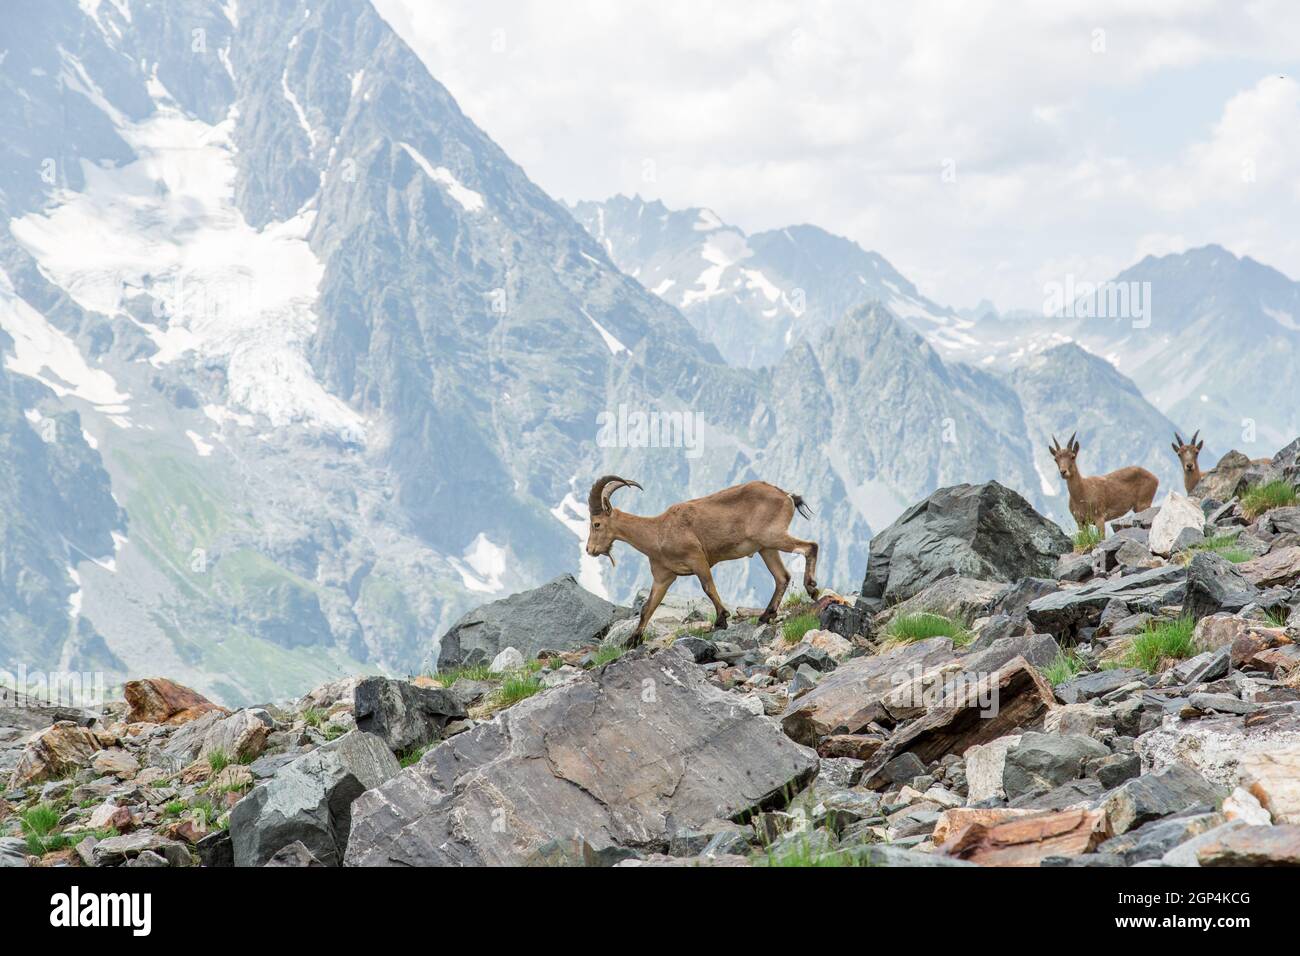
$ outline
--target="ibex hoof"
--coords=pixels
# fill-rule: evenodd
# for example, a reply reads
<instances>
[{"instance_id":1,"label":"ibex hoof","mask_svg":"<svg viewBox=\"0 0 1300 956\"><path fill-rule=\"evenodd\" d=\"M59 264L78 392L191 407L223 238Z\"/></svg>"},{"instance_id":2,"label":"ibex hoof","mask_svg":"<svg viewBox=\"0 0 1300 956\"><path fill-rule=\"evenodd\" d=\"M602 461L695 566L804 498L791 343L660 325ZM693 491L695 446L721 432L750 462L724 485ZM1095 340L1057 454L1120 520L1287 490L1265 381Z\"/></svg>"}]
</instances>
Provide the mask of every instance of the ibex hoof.
<instances>
[{"instance_id":1,"label":"ibex hoof","mask_svg":"<svg viewBox=\"0 0 1300 956\"><path fill-rule=\"evenodd\" d=\"M714 630L724 630L728 628L728 617L725 615L716 618L714 625Z\"/></svg>"},{"instance_id":2,"label":"ibex hoof","mask_svg":"<svg viewBox=\"0 0 1300 956\"><path fill-rule=\"evenodd\" d=\"M816 600L819 595L819 589L815 581L805 581L805 591L811 599Z\"/></svg>"},{"instance_id":3,"label":"ibex hoof","mask_svg":"<svg viewBox=\"0 0 1300 956\"><path fill-rule=\"evenodd\" d=\"M625 642L625 647L629 649L641 646L644 641L644 636L642 632L638 631L629 636Z\"/></svg>"},{"instance_id":4,"label":"ibex hoof","mask_svg":"<svg viewBox=\"0 0 1300 956\"><path fill-rule=\"evenodd\" d=\"M766 611L757 618L757 622L760 624L767 624L772 622L775 618L775 613L771 611Z\"/></svg>"}]
</instances>

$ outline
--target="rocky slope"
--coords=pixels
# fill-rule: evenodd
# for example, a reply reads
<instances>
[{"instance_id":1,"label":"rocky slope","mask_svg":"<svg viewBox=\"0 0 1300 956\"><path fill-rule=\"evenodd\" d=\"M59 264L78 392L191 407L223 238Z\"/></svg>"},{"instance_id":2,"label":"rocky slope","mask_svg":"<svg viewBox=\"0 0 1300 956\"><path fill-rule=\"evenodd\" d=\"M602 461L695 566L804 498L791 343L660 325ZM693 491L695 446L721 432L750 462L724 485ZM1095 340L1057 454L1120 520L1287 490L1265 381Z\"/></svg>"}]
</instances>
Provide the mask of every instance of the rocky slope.
<instances>
[{"instance_id":1,"label":"rocky slope","mask_svg":"<svg viewBox=\"0 0 1300 956\"><path fill-rule=\"evenodd\" d=\"M791 604L773 626L742 615L725 631L711 631L703 603L675 598L659 609L646 647L625 649L634 622L600 612L581 630L557 634L529 660L511 646L475 667L407 681L374 678L339 680L288 704L228 711L183 686L157 678L130 683L124 701L87 711L24 699L0 710L0 767L9 777L0 804L0 863L10 866L618 865L1215 866L1300 865L1300 506L1299 438L1240 483L1234 470L1230 500L1176 498L1117 524L1113 535L1082 554L1020 498L997 486L938 490L875 540L861 599L827 594L814 605ZM514 617L522 635L564 601L588 601L571 583L559 582L477 611L462 626Z\"/></svg>"}]
</instances>

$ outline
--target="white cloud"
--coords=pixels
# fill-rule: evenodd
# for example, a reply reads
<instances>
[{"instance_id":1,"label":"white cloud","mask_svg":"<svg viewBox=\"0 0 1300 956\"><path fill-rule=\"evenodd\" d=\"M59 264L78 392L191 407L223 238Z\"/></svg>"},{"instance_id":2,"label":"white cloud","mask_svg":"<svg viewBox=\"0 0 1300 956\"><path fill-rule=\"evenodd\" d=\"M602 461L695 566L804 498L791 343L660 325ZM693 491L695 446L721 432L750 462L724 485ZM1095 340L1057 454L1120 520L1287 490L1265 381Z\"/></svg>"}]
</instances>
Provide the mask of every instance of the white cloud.
<instances>
[{"instance_id":1,"label":"white cloud","mask_svg":"<svg viewBox=\"0 0 1300 956\"><path fill-rule=\"evenodd\" d=\"M1296 82L1277 78L1300 44L1300 7L1280 0L1239 4L1170 0L1137 6L1117 0L1062 2L835 2L647 0L430 4L412 0L377 0L377 6L467 111L545 190L568 200L637 192L675 206L705 205L748 231L812 221L883 253L934 298L960 305L990 297L1003 306L1038 306L1044 270L1073 259L1112 269L1130 264L1156 235L1220 243L1300 276L1300 241L1290 237L1297 196ZM1256 159L1256 182L1240 182L1243 149ZM946 160L955 162L956 181L940 176Z\"/></svg>"}]
</instances>

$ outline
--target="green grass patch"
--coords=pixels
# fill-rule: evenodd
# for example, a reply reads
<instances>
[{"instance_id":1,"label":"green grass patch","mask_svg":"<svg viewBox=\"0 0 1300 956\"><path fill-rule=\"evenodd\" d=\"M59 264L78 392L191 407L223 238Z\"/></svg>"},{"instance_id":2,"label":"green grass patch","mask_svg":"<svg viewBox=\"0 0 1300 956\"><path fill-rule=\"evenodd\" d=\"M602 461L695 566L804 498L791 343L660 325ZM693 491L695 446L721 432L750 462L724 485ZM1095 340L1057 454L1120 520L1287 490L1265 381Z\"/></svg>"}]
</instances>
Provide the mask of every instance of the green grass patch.
<instances>
[{"instance_id":1,"label":"green grass patch","mask_svg":"<svg viewBox=\"0 0 1300 956\"><path fill-rule=\"evenodd\" d=\"M525 672L514 672L506 675L497 693L497 702L499 706L504 707L510 706L539 692L542 688L541 679L533 674Z\"/></svg>"},{"instance_id":2,"label":"green grass patch","mask_svg":"<svg viewBox=\"0 0 1300 956\"><path fill-rule=\"evenodd\" d=\"M321 708L310 707L303 711L301 715L305 725L309 727L319 728L325 720L325 713Z\"/></svg>"},{"instance_id":3,"label":"green grass patch","mask_svg":"<svg viewBox=\"0 0 1300 956\"><path fill-rule=\"evenodd\" d=\"M1250 487L1243 495L1240 503L1242 511L1252 521L1268 511L1276 508L1295 505L1297 501L1297 493L1295 487L1287 480L1278 479Z\"/></svg>"},{"instance_id":4,"label":"green grass patch","mask_svg":"<svg viewBox=\"0 0 1300 956\"><path fill-rule=\"evenodd\" d=\"M450 668L436 673L432 676L445 688L449 688L458 680L462 678L469 680L482 681L490 679L492 675L488 663Z\"/></svg>"},{"instance_id":5,"label":"green grass patch","mask_svg":"<svg viewBox=\"0 0 1300 956\"><path fill-rule=\"evenodd\" d=\"M1126 666L1142 668L1153 674L1158 671L1163 661L1170 659L1186 659L1194 654L1193 634L1195 621L1189 616L1172 621L1152 623L1145 632L1137 636L1125 659Z\"/></svg>"},{"instance_id":6,"label":"green grass patch","mask_svg":"<svg viewBox=\"0 0 1300 956\"><path fill-rule=\"evenodd\" d=\"M792 592L786 596L782 604L783 609L789 609L811 603L807 594L801 589Z\"/></svg>"},{"instance_id":7,"label":"green grass patch","mask_svg":"<svg viewBox=\"0 0 1300 956\"><path fill-rule=\"evenodd\" d=\"M751 862L757 866L783 868L864 867L869 865L861 856L842 850L817 850L809 841L799 840L779 851L769 850L752 855Z\"/></svg>"},{"instance_id":8,"label":"green grass patch","mask_svg":"<svg viewBox=\"0 0 1300 956\"><path fill-rule=\"evenodd\" d=\"M927 612L898 615L891 619L884 632L888 643L909 643L937 636L943 636L951 638L955 646L962 646L970 643L973 637L961 623L940 615Z\"/></svg>"},{"instance_id":9,"label":"green grass patch","mask_svg":"<svg viewBox=\"0 0 1300 956\"><path fill-rule=\"evenodd\" d=\"M1197 552L1205 551L1215 553L1232 563L1241 563L1251 559L1256 556L1247 551L1238 544L1238 532L1233 532L1213 536L1190 547L1186 553L1189 559Z\"/></svg>"},{"instance_id":10,"label":"green grass patch","mask_svg":"<svg viewBox=\"0 0 1300 956\"><path fill-rule=\"evenodd\" d=\"M399 764L403 769L414 765L420 761L429 748L427 745L414 748L402 754L398 755Z\"/></svg>"},{"instance_id":11,"label":"green grass patch","mask_svg":"<svg viewBox=\"0 0 1300 956\"><path fill-rule=\"evenodd\" d=\"M1102 541L1101 530L1096 526L1090 523L1082 526L1073 536L1074 549L1075 553L1085 553L1090 551Z\"/></svg>"},{"instance_id":12,"label":"green grass patch","mask_svg":"<svg viewBox=\"0 0 1300 956\"><path fill-rule=\"evenodd\" d=\"M618 659L623 655L625 649L612 645L600 645L594 652L591 667L599 667Z\"/></svg>"},{"instance_id":13,"label":"green grass patch","mask_svg":"<svg viewBox=\"0 0 1300 956\"><path fill-rule=\"evenodd\" d=\"M820 622L817 616L811 613L803 613L791 618L784 623L782 629L783 638L786 643L792 645L798 644L808 632L820 628Z\"/></svg>"},{"instance_id":14,"label":"green grass patch","mask_svg":"<svg viewBox=\"0 0 1300 956\"><path fill-rule=\"evenodd\" d=\"M58 809L52 804L42 803L21 812L19 818L22 831L26 838L26 845L29 854L39 856L62 848L68 845L68 841L54 833L61 815Z\"/></svg>"},{"instance_id":15,"label":"green grass patch","mask_svg":"<svg viewBox=\"0 0 1300 956\"><path fill-rule=\"evenodd\" d=\"M1084 662L1073 649L1061 650L1054 660L1043 671L1044 678L1054 687L1066 682L1082 671L1084 667Z\"/></svg>"},{"instance_id":16,"label":"green grass patch","mask_svg":"<svg viewBox=\"0 0 1300 956\"><path fill-rule=\"evenodd\" d=\"M232 762L229 756L223 750L215 750L208 755L208 764L213 774L216 774L227 768Z\"/></svg>"}]
</instances>

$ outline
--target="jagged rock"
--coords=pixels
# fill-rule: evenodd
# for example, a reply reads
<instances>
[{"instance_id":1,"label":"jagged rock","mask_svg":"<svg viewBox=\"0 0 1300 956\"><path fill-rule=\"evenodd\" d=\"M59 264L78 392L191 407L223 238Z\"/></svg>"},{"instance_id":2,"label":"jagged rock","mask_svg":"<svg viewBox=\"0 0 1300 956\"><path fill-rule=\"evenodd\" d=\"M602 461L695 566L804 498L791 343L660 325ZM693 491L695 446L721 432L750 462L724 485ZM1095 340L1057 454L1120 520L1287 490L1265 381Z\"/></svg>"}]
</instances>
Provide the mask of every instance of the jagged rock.
<instances>
[{"instance_id":1,"label":"jagged rock","mask_svg":"<svg viewBox=\"0 0 1300 956\"><path fill-rule=\"evenodd\" d=\"M978 485L963 484L940 489L902 514L891 526L871 539L869 560L859 605L874 608L908 599L936 581L953 575L1008 583L1025 577L1046 577L1053 573L1058 556L1071 550L1070 540L1056 525L1039 515L1020 495L994 481Z\"/></svg>"},{"instance_id":2,"label":"jagged rock","mask_svg":"<svg viewBox=\"0 0 1300 956\"><path fill-rule=\"evenodd\" d=\"M1202 551L1195 555L1187 568L1186 590L1183 602L1183 613L1195 619L1220 612L1236 612L1259 599L1259 592L1235 566L1220 555L1210 552Z\"/></svg>"},{"instance_id":3,"label":"jagged rock","mask_svg":"<svg viewBox=\"0 0 1300 956\"><path fill-rule=\"evenodd\" d=\"M1220 813L1201 813L1162 819L1158 819L1107 840L1096 848L1096 852L1120 856L1124 865L1132 865L1143 861L1160 859L1173 848L1222 824L1225 817Z\"/></svg>"},{"instance_id":4,"label":"jagged rock","mask_svg":"<svg viewBox=\"0 0 1300 956\"><path fill-rule=\"evenodd\" d=\"M234 867L233 844L229 829L220 829L212 832L198 841L193 849L198 853L202 867Z\"/></svg>"},{"instance_id":5,"label":"jagged rock","mask_svg":"<svg viewBox=\"0 0 1300 956\"><path fill-rule=\"evenodd\" d=\"M1159 768L1175 764L1186 764L1222 788L1230 788L1237 783L1239 762L1250 755L1288 750L1300 744L1300 711L1295 704L1280 704L1262 708L1248 717L1232 716L1194 720L1166 720L1162 726L1142 735L1136 742L1136 748L1146 766Z\"/></svg>"},{"instance_id":6,"label":"jagged rock","mask_svg":"<svg viewBox=\"0 0 1300 956\"><path fill-rule=\"evenodd\" d=\"M831 660L837 664L847 659L853 653L853 645L842 636L830 631L817 629L806 633L801 642L815 650L826 654Z\"/></svg>"},{"instance_id":7,"label":"jagged rock","mask_svg":"<svg viewBox=\"0 0 1300 956\"><path fill-rule=\"evenodd\" d=\"M1089 762L1085 769L1086 775L1096 779L1105 789L1112 789L1127 781L1141 775L1141 760L1136 753L1114 753Z\"/></svg>"},{"instance_id":8,"label":"jagged rock","mask_svg":"<svg viewBox=\"0 0 1300 956\"><path fill-rule=\"evenodd\" d=\"M164 678L149 678L127 682L124 688L124 696L130 708L126 718L127 723L140 723L144 722L177 726L188 722L205 713L225 710L194 690Z\"/></svg>"},{"instance_id":9,"label":"jagged rock","mask_svg":"<svg viewBox=\"0 0 1300 956\"><path fill-rule=\"evenodd\" d=\"M1011 734L989 742L968 748L964 755L969 802L976 803L995 798L1006 798L1004 786L1004 772L1007 752L1021 740L1021 735Z\"/></svg>"},{"instance_id":10,"label":"jagged rock","mask_svg":"<svg viewBox=\"0 0 1300 956\"><path fill-rule=\"evenodd\" d=\"M237 803L229 820L236 866L262 866L281 848L299 840L326 866L339 865L347 848L352 819L352 803L365 791L379 786L399 772L400 766L392 751L377 736L355 730L298 758Z\"/></svg>"},{"instance_id":11,"label":"jagged rock","mask_svg":"<svg viewBox=\"0 0 1300 956\"><path fill-rule=\"evenodd\" d=\"M1286 746L1279 746L1243 755L1238 763L1238 775L1241 785L1255 798L1275 823L1300 824L1300 742Z\"/></svg>"},{"instance_id":12,"label":"jagged rock","mask_svg":"<svg viewBox=\"0 0 1300 956\"><path fill-rule=\"evenodd\" d=\"M273 724L272 717L263 709L244 709L217 720L205 734L197 755L200 760L216 753L224 753L232 762L250 762L259 757L265 749Z\"/></svg>"},{"instance_id":13,"label":"jagged rock","mask_svg":"<svg viewBox=\"0 0 1300 956\"><path fill-rule=\"evenodd\" d=\"M1246 702L1231 694L1193 693L1188 697L1188 705L1196 710L1207 712L1242 714L1250 713L1258 709L1257 705Z\"/></svg>"},{"instance_id":14,"label":"jagged rock","mask_svg":"<svg viewBox=\"0 0 1300 956\"><path fill-rule=\"evenodd\" d=\"M1053 705L1052 690L1032 665L1019 656L991 674L958 683L939 705L931 708L921 717L898 729L872 760L864 772L864 785L877 790L886 782L879 772L890 759L904 752L911 752L927 764L949 753L962 754L973 745L986 743L1035 725Z\"/></svg>"},{"instance_id":15,"label":"jagged rock","mask_svg":"<svg viewBox=\"0 0 1300 956\"><path fill-rule=\"evenodd\" d=\"M791 742L769 718L756 716L737 704L731 695L710 685L688 654L672 648L653 654L633 652L566 685L535 695L427 753L420 763L361 797L353 809L353 827L346 857L348 865L425 865L523 863L558 833L575 835L599 853L622 849L663 850L675 829L697 828L718 817L741 821L762 808L781 804L817 771L816 753Z\"/></svg>"},{"instance_id":16,"label":"jagged rock","mask_svg":"<svg viewBox=\"0 0 1300 956\"><path fill-rule=\"evenodd\" d=\"M1175 551L1181 534L1187 530L1194 530L1203 540L1204 534L1205 517L1200 507L1194 500L1175 492L1170 492L1162 503L1151 526L1146 547L1153 553L1167 557Z\"/></svg>"},{"instance_id":17,"label":"jagged rock","mask_svg":"<svg viewBox=\"0 0 1300 956\"><path fill-rule=\"evenodd\" d=\"M356 685L361 678L353 676L331 681L317 687L294 703L294 710L299 713L309 709L314 709L328 711L339 703L349 702L353 700Z\"/></svg>"},{"instance_id":18,"label":"jagged rock","mask_svg":"<svg viewBox=\"0 0 1300 956\"><path fill-rule=\"evenodd\" d=\"M630 617L633 612L603 600L580 586L572 575L563 575L542 586L481 606L464 615L441 639L437 669L443 670L460 665L491 661L504 647L514 646L529 660L545 647L566 650L599 643L614 623Z\"/></svg>"},{"instance_id":19,"label":"jagged rock","mask_svg":"<svg viewBox=\"0 0 1300 956\"><path fill-rule=\"evenodd\" d=\"M939 579L908 598L882 612L874 622L879 629L895 616L921 613L932 613L957 621L968 627L977 618L985 615L1009 586L1004 583L954 575Z\"/></svg>"},{"instance_id":20,"label":"jagged rock","mask_svg":"<svg viewBox=\"0 0 1300 956\"><path fill-rule=\"evenodd\" d=\"M865 611L849 604L830 603L819 614L820 628L846 638L852 638L858 635L865 635L869 633L869 617Z\"/></svg>"},{"instance_id":21,"label":"jagged rock","mask_svg":"<svg viewBox=\"0 0 1300 956\"><path fill-rule=\"evenodd\" d=\"M1256 587L1265 588L1277 586L1294 587L1300 580L1300 546L1288 546L1272 551L1237 565L1236 569Z\"/></svg>"},{"instance_id":22,"label":"jagged rock","mask_svg":"<svg viewBox=\"0 0 1300 956\"><path fill-rule=\"evenodd\" d=\"M285 868L322 867L324 866L301 841L295 841L278 850L263 866L273 868Z\"/></svg>"},{"instance_id":23,"label":"jagged rock","mask_svg":"<svg viewBox=\"0 0 1300 956\"><path fill-rule=\"evenodd\" d=\"M1113 668L1079 675L1056 686L1055 695L1064 703L1071 704L1083 702L1101 697L1144 677L1147 672L1134 668Z\"/></svg>"},{"instance_id":24,"label":"jagged rock","mask_svg":"<svg viewBox=\"0 0 1300 956\"><path fill-rule=\"evenodd\" d=\"M1039 669L1047 668L1061 653L1061 648L1055 638L1048 634L1028 634L987 641L982 637L970 645L957 660L964 672L969 673L989 672L995 670L1016 657L1022 657Z\"/></svg>"},{"instance_id":25,"label":"jagged rock","mask_svg":"<svg viewBox=\"0 0 1300 956\"><path fill-rule=\"evenodd\" d=\"M902 683L939 664L952 659L954 655L951 639L936 637L896 647L877 655L852 659L842 664L820 681L816 687L790 704L781 718L782 726L792 739L809 746L815 746L819 738L833 734L858 734L874 721L889 718L881 702Z\"/></svg>"},{"instance_id":26,"label":"jagged rock","mask_svg":"<svg viewBox=\"0 0 1300 956\"><path fill-rule=\"evenodd\" d=\"M14 769L10 783L10 788L20 788L61 776L79 767L86 766L105 745L105 741L95 732L68 721L61 721L36 734L27 742Z\"/></svg>"},{"instance_id":27,"label":"jagged rock","mask_svg":"<svg viewBox=\"0 0 1300 956\"><path fill-rule=\"evenodd\" d=\"M90 764L92 769L98 776L106 776L110 775L125 779L132 777L139 769L139 761L134 755L120 748L115 747L99 751L92 757Z\"/></svg>"},{"instance_id":28,"label":"jagged rock","mask_svg":"<svg viewBox=\"0 0 1300 956\"><path fill-rule=\"evenodd\" d=\"M821 739L817 746L817 753L824 758L849 758L865 761L875 754L883 744L885 739L881 736L860 734L834 734Z\"/></svg>"},{"instance_id":29,"label":"jagged rock","mask_svg":"<svg viewBox=\"0 0 1300 956\"><path fill-rule=\"evenodd\" d=\"M1225 790L1215 785L1194 770L1180 764L1174 764L1128 781L1109 794L1103 807L1113 833L1122 834L1147 822L1202 804L1213 809L1226 794Z\"/></svg>"},{"instance_id":30,"label":"jagged rock","mask_svg":"<svg viewBox=\"0 0 1300 956\"><path fill-rule=\"evenodd\" d=\"M1006 753L1004 761L1003 789L1007 797L1011 799L1036 791L1045 791L1082 776L1087 761L1108 756L1109 752L1105 746L1088 737L1069 734L1050 734L1027 732Z\"/></svg>"},{"instance_id":31,"label":"jagged rock","mask_svg":"<svg viewBox=\"0 0 1300 956\"><path fill-rule=\"evenodd\" d=\"M1182 662L1172 669L1173 678L1177 683L1185 685L1197 684L1215 680L1228 675L1231 662L1231 648L1224 646L1214 650L1206 651Z\"/></svg>"},{"instance_id":32,"label":"jagged rock","mask_svg":"<svg viewBox=\"0 0 1300 956\"><path fill-rule=\"evenodd\" d=\"M1231 450L1222 457L1213 468L1203 474L1201 479L1191 493L1197 497L1208 497L1223 501L1240 497L1251 485L1265 477L1265 462L1255 462L1239 451ZM1280 469L1270 468L1268 473L1274 476L1280 473Z\"/></svg>"},{"instance_id":33,"label":"jagged rock","mask_svg":"<svg viewBox=\"0 0 1300 956\"><path fill-rule=\"evenodd\" d=\"M1089 853L1109 836L1105 814L1100 811L1077 808L1052 812L1006 818L998 822L972 822L953 833L940 848L943 854L985 866L1038 866L1045 857Z\"/></svg>"},{"instance_id":34,"label":"jagged rock","mask_svg":"<svg viewBox=\"0 0 1300 956\"><path fill-rule=\"evenodd\" d=\"M1222 812L1224 817L1229 820L1237 820L1252 825L1270 826L1273 822L1270 814L1253 794L1239 786L1225 799L1222 805Z\"/></svg>"},{"instance_id":35,"label":"jagged rock","mask_svg":"<svg viewBox=\"0 0 1300 956\"><path fill-rule=\"evenodd\" d=\"M1300 826L1293 825L1264 826L1242 826L1223 833L1199 845L1195 851L1197 860L1202 867L1233 866L1300 866Z\"/></svg>"},{"instance_id":36,"label":"jagged rock","mask_svg":"<svg viewBox=\"0 0 1300 956\"><path fill-rule=\"evenodd\" d=\"M0 837L0 868L15 868L28 866L28 859L25 841L17 838L5 837Z\"/></svg>"},{"instance_id":37,"label":"jagged rock","mask_svg":"<svg viewBox=\"0 0 1300 956\"><path fill-rule=\"evenodd\" d=\"M431 687L419 687L409 682L379 677L367 677L358 683L355 690L354 712L357 730L377 736L394 752L406 752L440 738L448 720L466 717L466 709L452 691Z\"/></svg>"},{"instance_id":38,"label":"jagged rock","mask_svg":"<svg viewBox=\"0 0 1300 956\"><path fill-rule=\"evenodd\" d=\"M1027 616L1037 631L1050 633L1060 637L1070 635L1081 627L1098 625L1103 610L1112 599L1119 599L1135 611L1156 611L1160 606L1183 601L1186 571L1177 565L1170 565L1123 576L1117 579L1100 579L1073 589L1064 590L1036 599L1028 605Z\"/></svg>"},{"instance_id":39,"label":"jagged rock","mask_svg":"<svg viewBox=\"0 0 1300 956\"><path fill-rule=\"evenodd\" d=\"M127 835L111 837L99 841L93 846L92 855L94 866L117 866L126 864L142 854L149 853L162 857L168 866L192 866L193 858L183 843L162 836L150 830L141 830Z\"/></svg>"}]
</instances>

